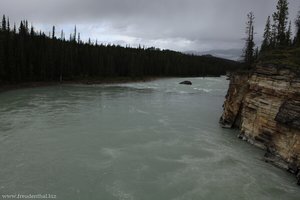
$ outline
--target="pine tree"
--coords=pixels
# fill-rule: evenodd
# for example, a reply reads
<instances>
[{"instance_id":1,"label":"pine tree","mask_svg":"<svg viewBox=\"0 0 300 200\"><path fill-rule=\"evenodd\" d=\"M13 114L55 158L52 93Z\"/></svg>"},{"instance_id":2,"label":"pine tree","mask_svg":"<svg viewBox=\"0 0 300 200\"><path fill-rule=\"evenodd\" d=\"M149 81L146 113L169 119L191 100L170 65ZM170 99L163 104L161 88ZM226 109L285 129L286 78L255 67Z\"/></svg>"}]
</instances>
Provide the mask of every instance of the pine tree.
<instances>
[{"instance_id":1,"label":"pine tree","mask_svg":"<svg viewBox=\"0 0 300 200\"><path fill-rule=\"evenodd\" d=\"M25 25L25 34L28 34L29 32L29 28L28 21L26 19L24 23Z\"/></svg>"},{"instance_id":2,"label":"pine tree","mask_svg":"<svg viewBox=\"0 0 300 200\"><path fill-rule=\"evenodd\" d=\"M77 34L77 28L75 24L73 39L73 42L76 42Z\"/></svg>"},{"instance_id":3,"label":"pine tree","mask_svg":"<svg viewBox=\"0 0 300 200\"><path fill-rule=\"evenodd\" d=\"M19 34L22 35L23 35L25 30L24 27L23 21L20 22L19 30Z\"/></svg>"},{"instance_id":4,"label":"pine tree","mask_svg":"<svg viewBox=\"0 0 300 200\"><path fill-rule=\"evenodd\" d=\"M257 60L259 56L259 49L260 48L256 47L254 55L254 60Z\"/></svg>"},{"instance_id":5,"label":"pine tree","mask_svg":"<svg viewBox=\"0 0 300 200\"><path fill-rule=\"evenodd\" d=\"M290 20L289 24L288 29L286 33L286 44L287 46L291 46L292 42L291 37L292 37L291 22Z\"/></svg>"},{"instance_id":6,"label":"pine tree","mask_svg":"<svg viewBox=\"0 0 300 200\"><path fill-rule=\"evenodd\" d=\"M296 29L296 35L294 41L294 45L299 46L300 46L300 12L299 10L298 15L295 21Z\"/></svg>"},{"instance_id":7,"label":"pine tree","mask_svg":"<svg viewBox=\"0 0 300 200\"><path fill-rule=\"evenodd\" d=\"M4 60L5 57L4 52L4 33L3 35L1 31L2 31L0 28L0 85L2 80L3 81L5 79L5 75Z\"/></svg>"},{"instance_id":8,"label":"pine tree","mask_svg":"<svg viewBox=\"0 0 300 200\"><path fill-rule=\"evenodd\" d=\"M13 33L16 34L16 24L14 22Z\"/></svg>"},{"instance_id":9,"label":"pine tree","mask_svg":"<svg viewBox=\"0 0 300 200\"><path fill-rule=\"evenodd\" d=\"M275 24L274 23L272 24L271 35L270 46L271 48L275 48L276 47L278 42L277 41L277 29Z\"/></svg>"},{"instance_id":10,"label":"pine tree","mask_svg":"<svg viewBox=\"0 0 300 200\"><path fill-rule=\"evenodd\" d=\"M247 15L248 19L248 20L246 24L247 25L246 30L247 37L246 40L246 45L244 51L244 61L248 68L252 67L251 66L254 62L254 49L255 45L254 40L254 20L255 18L253 12L251 12Z\"/></svg>"},{"instance_id":11,"label":"pine tree","mask_svg":"<svg viewBox=\"0 0 300 200\"><path fill-rule=\"evenodd\" d=\"M270 48L272 37L271 29L271 25L270 16L268 16L265 28L263 38L264 36L264 39L262 43L261 50L262 51L266 50L266 49Z\"/></svg>"},{"instance_id":12,"label":"pine tree","mask_svg":"<svg viewBox=\"0 0 300 200\"><path fill-rule=\"evenodd\" d=\"M277 6L276 7L277 11L275 13L274 11L273 17L274 25L276 29L276 39L279 46L285 46L286 44L286 32L288 20L288 13L289 15L288 8L288 4L287 0L278 0Z\"/></svg>"},{"instance_id":13,"label":"pine tree","mask_svg":"<svg viewBox=\"0 0 300 200\"><path fill-rule=\"evenodd\" d=\"M61 30L61 37L60 38L63 42L65 39L65 37L64 32L65 31Z\"/></svg>"},{"instance_id":14,"label":"pine tree","mask_svg":"<svg viewBox=\"0 0 300 200\"><path fill-rule=\"evenodd\" d=\"M10 31L10 21L8 17L7 22L7 29L6 29L9 33Z\"/></svg>"},{"instance_id":15,"label":"pine tree","mask_svg":"<svg viewBox=\"0 0 300 200\"><path fill-rule=\"evenodd\" d=\"M35 34L34 28L31 24L30 35L32 38Z\"/></svg>"},{"instance_id":16,"label":"pine tree","mask_svg":"<svg viewBox=\"0 0 300 200\"><path fill-rule=\"evenodd\" d=\"M4 14L3 16L1 29L4 31L6 31L7 26L6 23L6 18Z\"/></svg>"},{"instance_id":17,"label":"pine tree","mask_svg":"<svg viewBox=\"0 0 300 200\"><path fill-rule=\"evenodd\" d=\"M53 39L57 38L55 36L55 26L53 26L52 29L52 39Z\"/></svg>"},{"instance_id":18,"label":"pine tree","mask_svg":"<svg viewBox=\"0 0 300 200\"><path fill-rule=\"evenodd\" d=\"M80 32L79 34L78 32L78 38L77 41L79 45L81 42Z\"/></svg>"}]
</instances>

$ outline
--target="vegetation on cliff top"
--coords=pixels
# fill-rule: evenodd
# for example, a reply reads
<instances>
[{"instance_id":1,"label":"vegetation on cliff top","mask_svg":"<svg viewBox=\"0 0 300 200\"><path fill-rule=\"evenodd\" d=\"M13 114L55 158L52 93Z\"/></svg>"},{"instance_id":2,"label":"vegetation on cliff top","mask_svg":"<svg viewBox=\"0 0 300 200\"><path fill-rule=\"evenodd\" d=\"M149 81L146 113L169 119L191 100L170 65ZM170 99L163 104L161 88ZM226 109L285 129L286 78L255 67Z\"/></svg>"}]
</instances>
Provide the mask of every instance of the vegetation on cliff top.
<instances>
[{"instance_id":1,"label":"vegetation on cliff top","mask_svg":"<svg viewBox=\"0 0 300 200\"><path fill-rule=\"evenodd\" d=\"M282 65L288 66L295 69L300 69L300 47L293 47L289 48L281 49L276 49L269 51L265 52L259 56L258 64L273 64L281 66Z\"/></svg>"},{"instance_id":2,"label":"vegetation on cliff top","mask_svg":"<svg viewBox=\"0 0 300 200\"><path fill-rule=\"evenodd\" d=\"M257 46L255 50L254 37L254 16L252 12L248 13L248 18L246 30L247 35L245 48L244 53L244 63L247 68L250 69L257 63L264 63L282 65L287 65L294 68L300 68L300 11L295 21L296 33L294 39L292 36L292 24L288 17L289 12L288 9L288 0L278 0L277 4L276 9L272 16L272 22L270 16L268 16L266 24L264 31L263 39L260 51L259 51Z\"/></svg>"}]
</instances>

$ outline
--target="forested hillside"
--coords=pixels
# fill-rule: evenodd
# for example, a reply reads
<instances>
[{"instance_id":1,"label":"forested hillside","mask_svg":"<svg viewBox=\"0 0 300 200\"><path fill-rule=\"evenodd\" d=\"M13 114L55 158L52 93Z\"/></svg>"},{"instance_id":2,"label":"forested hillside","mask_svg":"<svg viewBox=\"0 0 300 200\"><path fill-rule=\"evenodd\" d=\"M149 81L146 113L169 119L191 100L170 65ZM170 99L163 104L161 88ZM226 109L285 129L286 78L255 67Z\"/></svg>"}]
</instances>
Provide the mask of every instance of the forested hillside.
<instances>
[{"instance_id":1,"label":"forested hillside","mask_svg":"<svg viewBox=\"0 0 300 200\"><path fill-rule=\"evenodd\" d=\"M186 55L181 53L168 50L162 50L154 48L133 48L110 45L106 45L81 41L79 33L75 30L66 41L63 31L58 39L55 34L55 27L53 27L53 33L48 35L42 32L35 31L34 28L29 26L27 21L22 21L17 29L15 25L12 29L9 22L5 16L3 16L0 32L0 82L11 83L38 81L49 81L76 80L88 78L127 77L156 77L179 76L217 76L225 74L228 71L236 68L240 65L235 62L223 59L213 57Z\"/></svg>"}]
</instances>

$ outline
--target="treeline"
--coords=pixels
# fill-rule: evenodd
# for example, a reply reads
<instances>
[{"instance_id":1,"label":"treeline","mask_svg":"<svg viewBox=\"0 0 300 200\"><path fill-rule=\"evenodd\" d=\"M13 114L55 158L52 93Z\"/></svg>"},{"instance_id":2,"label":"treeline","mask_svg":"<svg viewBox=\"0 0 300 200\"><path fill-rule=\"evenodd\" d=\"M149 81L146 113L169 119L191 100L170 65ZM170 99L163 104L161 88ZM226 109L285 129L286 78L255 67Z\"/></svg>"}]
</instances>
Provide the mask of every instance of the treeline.
<instances>
[{"instance_id":1,"label":"treeline","mask_svg":"<svg viewBox=\"0 0 300 200\"><path fill-rule=\"evenodd\" d=\"M276 7L276 11L273 13L272 18L272 22L270 16L268 16L264 32L264 38L261 47L261 52L266 51L270 49L282 48L286 47L299 46L300 44L300 36L299 38L300 30L300 12L295 21L296 31L295 37L293 39L292 28L292 21L288 18L289 12L289 8L288 6L289 4L287 0L278 0L277 6Z\"/></svg>"},{"instance_id":2,"label":"treeline","mask_svg":"<svg viewBox=\"0 0 300 200\"><path fill-rule=\"evenodd\" d=\"M6 82L13 83L35 81L52 81L73 80L93 78L122 77L144 77L148 76L152 77L183 76L217 76L225 74L227 71L238 67L238 63L231 61L214 57L186 55L181 53L168 50L162 50L154 48L144 48L140 47L136 48L124 47L113 45L106 45L94 43L90 41L86 42L81 41L79 33L75 30L66 41L63 31L58 39L55 34L55 26L51 34L47 35L45 33L35 31L34 28L29 26L27 21L22 21L17 29L15 25L11 29L9 20L3 16L0 32L0 82Z\"/></svg>"},{"instance_id":3,"label":"treeline","mask_svg":"<svg viewBox=\"0 0 300 200\"><path fill-rule=\"evenodd\" d=\"M244 56L244 62L246 66L250 67L262 56L270 51L281 49L294 48L300 47L300 10L297 17L294 22L295 22L295 26L296 30L295 36L293 38L292 27L292 21L289 20L289 4L287 0L278 0L276 7L276 11L273 13L272 18L268 16L265 27L264 31L263 40L260 48L255 46L254 39L254 22L255 18L253 12L250 12L247 16L248 18L246 30L246 35L247 35L245 48L243 58Z\"/></svg>"}]
</instances>

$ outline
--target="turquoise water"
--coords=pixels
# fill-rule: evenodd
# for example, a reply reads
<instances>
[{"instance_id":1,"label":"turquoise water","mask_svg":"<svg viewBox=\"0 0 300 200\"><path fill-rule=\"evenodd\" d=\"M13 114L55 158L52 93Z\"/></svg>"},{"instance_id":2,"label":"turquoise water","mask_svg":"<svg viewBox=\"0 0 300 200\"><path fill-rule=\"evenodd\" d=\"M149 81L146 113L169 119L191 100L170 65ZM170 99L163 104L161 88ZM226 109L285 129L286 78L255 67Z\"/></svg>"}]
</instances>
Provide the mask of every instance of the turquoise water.
<instances>
[{"instance_id":1,"label":"turquoise water","mask_svg":"<svg viewBox=\"0 0 300 200\"><path fill-rule=\"evenodd\" d=\"M266 199L300 199L300 187L296 186L296 179L291 175L266 163L262 159L264 152L238 139L236 131L221 129L218 123L222 110L222 106L228 86L228 81L224 78L191 78L193 86L178 85L183 79L164 79L143 83L108 85L68 85L26 89L11 91L0 94L0 195L21 194L25 195L48 194L56 195L56 199L69 200L81 199L86 200L195 200L224 199L232 200L251 199L255 200Z\"/></svg>"}]
</instances>

